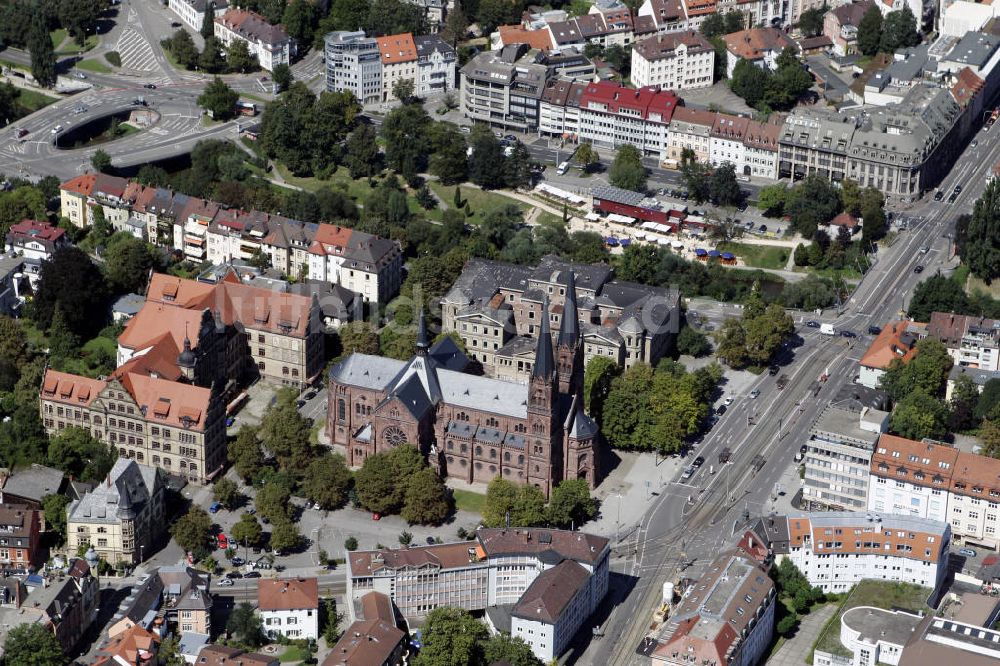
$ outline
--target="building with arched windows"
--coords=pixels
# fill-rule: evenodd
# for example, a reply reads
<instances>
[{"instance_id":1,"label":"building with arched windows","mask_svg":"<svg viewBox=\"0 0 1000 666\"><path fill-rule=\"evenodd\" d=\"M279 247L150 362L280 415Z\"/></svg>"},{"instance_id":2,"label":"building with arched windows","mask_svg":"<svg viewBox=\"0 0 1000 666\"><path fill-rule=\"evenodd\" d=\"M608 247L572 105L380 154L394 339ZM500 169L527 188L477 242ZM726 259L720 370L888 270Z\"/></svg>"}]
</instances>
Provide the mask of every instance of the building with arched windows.
<instances>
[{"instance_id":1,"label":"building with arched windows","mask_svg":"<svg viewBox=\"0 0 1000 666\"><path fill-rule=\"evenodd\" d=\"M582 397L582 339L577 316L563 316L557 337L550 332L553 315L544 303L530 380L525 384L465 373L469 360L450 337L430 346L421 312L415 355L407 361L354 353L331 369L327 429L332 442L345 447L350 465L359 466L369 456L409 442L416 446L440 474L471 483L487 483L497 476L519 484L532 483L548 494L562 479L585 479L592 488L600 481L600 442L597 424L584 413ZM572 274L563 312L571 312L576 305Z\"/></svg>"}]
</instances>

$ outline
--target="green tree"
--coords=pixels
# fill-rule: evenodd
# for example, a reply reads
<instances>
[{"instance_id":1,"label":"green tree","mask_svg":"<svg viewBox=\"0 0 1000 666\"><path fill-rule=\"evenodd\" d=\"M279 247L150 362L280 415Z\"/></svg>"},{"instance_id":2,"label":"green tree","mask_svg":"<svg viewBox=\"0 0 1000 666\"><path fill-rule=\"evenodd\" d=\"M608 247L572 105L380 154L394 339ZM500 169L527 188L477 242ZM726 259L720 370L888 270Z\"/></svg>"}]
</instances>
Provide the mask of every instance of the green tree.
<instances>
[{"instance_id":1,"label":"green tree","mask_svg":"<svg viewBox=\"0 0 1000 666\"><path fill-rule=\"evenodd\" d=\"M47 200L45 195L38 187L29 186L17 186L13 190L0 194L0 232L5 236L12 225L24 219L33 219L42 220L46 219Z\"/></svg>"},{"instance_id":2,"label":"green tree","mask_svg":"<svg viewBox=\"0 0 1000 666\"><path fill-rule=\"evenodd\" d=\"M414 666L434 666L476 664L482 663L482 644L488 639L488 633L484 624L470 615L467 611L449 606L440 606L431 611L427 617L423 635L423 646L413 661Z\"/></svg>"},{"instance_id":3,"label":"green tree","mask_svg":"<svg viewBox=\"0 0 1000 666\"><path fill-rule=\"evenodd\" d=\"M800 31L807 37L814 37L821 34L823 31L824 15L829 8L825 5L821 7L814 7L803 11L800 15L798 26Z\"/></svg>"},{"instance_id":4,"label":"green tree","mask_svg":"<svg viewBox=\"0 0 1000 666\"><path fill-rule=\"evenodd\" d=\"M238 475L246 482L252 482L263 468L258 428L244 425L238 432L236 438L229 442L227 453L228 460L233 464Z\"/></svg>"},{"instance_id":5,"label":"green tree","mask_svg":"<svg viewBox=\"0 0 1000 666\"><path fill-rule=\"evenodd\" d=\"M884 237L888 229L886 216L884 211L885 199L881 192L872 186L861 191L859 205L861 215L863 219L862 238L866 243L873 243Z\"/></svg>"},{"instance_id":6,"label":"green tree","mask_svg":"<svg viewBox=\"0 0 1000 666\"><path fill-rule=\"evenodd\" d=\"M57 536L57 545L64 543L67 535L66 531L67 527L67 507L70 501L67 496L60 494L47 494L42 499L42 503L47 531Z\"/></svg>"},{"instance_id":7,"label":"green tree","mask_svg":"<svg viewBox=\"0 0 1000 666\"><path fill-rule=\"evenodd\" d=\"M299 548L302 542L302 538L297 525L289 520L281 520L273 524L269 542L272 549L277 552L282 552L293 551Z\"/></svg>"},{"instance_id":8,"label":"green tree","mask_svg":"<svg viewBox=\"0 0 1000 666\"><path fill-rule=\"evenodd\" d=\"M679 353L689 355L697 358L710 354L712 350L712 346L706 335L686 324L681 328L677 338L676 346Z\"/></svg>"},{"instance_id":9,"label":"green tree","mask_svg":"<svg viewBox=\"0 0 1000 666\"><path fill-rule=\"evenodd\" d=\"M235 106L239 99L239 94L231 88L219 77L215 77L208 85L197 100L198 105L207 111L214 119L221 120L229 119L235 115Z\"/></svg>"},{"instance_id":10,"label":"green tree","mask_svg":"<svg viewBox=\"0 0 1000 666\"><path fill-rule=\"evenodd\" d=\"M164 46L172 54L179 64L189 70L194 69L198 62L199 57L199 53L191 35L185 29L178 29L171 37L164 41Z\"/></svg>"},{"instance_id":11,"label":"green tree","mask_svg":"<svg viewBox=\"0 0 1000 666\"><path fill-rule=\"evenodd\" d=\"M228 71L238 73L245 73L258 70L260 67L257 55L250 52L248 44L246 41L239 39L234 39L227 48L226 53L226 61Z\"/></svg>"},{"instance_id":12,"label":"green tree","mask_svg":"<svg viewBox=\"0 0 1000 666\"><path fill-rule=\"evenodd\" d=\"M214 36L215 20L215 3L211 0L208 1L205 8L202 24L199 31L202 37L206 39L210 37Z\"/></svg>"},{"instance_id":13,"label":"green tree","mask_svg":"<svg viewBox=\"0 0 1000 666\"><path fill-rule=\"evenodd\" d=\"M707 15L699 27L701 33L708 39L726 34L726 30L725 19L723 14L717 12Z\"/></svg>"},{"instance_id":14,"label":"green tree","mask_svg":"<svg viewBox=\"0 0 1000 666\"><path fill-rule=\"evenodd\" d=\"M959 247L962 259L974 275L989 284L1000 275L1000 204L1000 182L996 179L990 179L982 195L975 203L972 215L964 229L963 239Z\"/></svg>"},{"instance_id":15,"label":"green tree","mask_svg":"<svg viewBox=\"0 0 1000 666\"><path fill-rule=\"evenodd\" d=\"M429 139L428 130L432 122L422 105L403 105L392 110L386 115L381 128L381 134L385 147L385 159L387 164L405 177L419 173L426 168Z\"/></svg>"},{"instance_id":16,"label":"green tree","mask_svg":"<svg viewBox=\"0 0 1000 666\"><path fill-rule=\"evenodd\" d=\"M281 394L277 402L268 409L262 419L258 435L265 447L276 457L280 469L298 476L302 475L312 459L313 453L311 442L311 422L300 414L295 403L295 392L289 391Z\"/></svg>"},{"instance_id":17,"label":"green tree","mask_svg":"<svg viewBox=\"0 0 1000 666\"><path fill-rule=\"evenodd\" d=\"M213 486L213 499L227 509L232 510L239 502L242 498L238 485L230 479L223 477Z\"/></svg>"},{"instance_id":18,"label":"green tree","mask_svg":"<svg viewBox=\"0 0 1000 666\"><path fill-rule=\"evenodd\" d=\"M117 459L117 452L101 441L93 437L87 429L73 426L61 430L50 439L48 450L48 460L49 464L84 482L99 482L105 478Z\"/></svg>"},{"instance_id":19,"label":"green tree","mask_svg":"<svg viewBox=\"0 0 1000 666\"><path fill-rule=\"evenodd\" d=\"M502 165L502 178L503 186L510 189L528 188L531 183L531 174L530 165L531 157L526 146L518 140L507 152Z\"/></svg>"},{"instance_id":20,"label":"green tree","mask_svg":"<svg viewBox=\"0 0 1000 666\"><path fill-rule=\"evenodd\" d=\"M488 527L504 527L507 523L507 517L512 514L517 494L517 486L511 482L498 476L488 484L482 515L483 524Z\"/></svg>"},{"instance_id":21,"label":"green tree","mask_svg":"<svg viewBox=\"0 0 1000 666\"><path fill-rule=\"evenodd\" d=\"M350 535L344 542L344 547L346 551L352 552L358 549L358 542L356 538Z\"/></svg>"},{"instance_id":22,"label":"green tree","mask_svg":"<svg viewBox=\"0 0 1000 666\"><path fill-rule=\"evenodd\" d=\"M255 506L260 516L271 523L290 522L290 500L291 494L288 486L281 483L267 483L258 490L255 499Z\"/></svg>"},{"instance_id":23,"label":"green tree","mask_svg":"<svg viewBox=\"0 0 1000 666\"><path fill-rule=\"evenodd\" d=\"M380 170L380 154L377 141L377 134L372 125L366 123L359 125L350 135L346 144L345 163L352 179L373 176ZM462 156L464 162L464 150Z\"/></svg>"},{"instance_id":24,"label":"green tree","mask_svg":"<svg viewBox=\"0 0 1000 666\"><path fill-rule=\"evenodd\" d=\"M355 489L359 502L370 511L385 514L397 513L403 506L406 492L406 483L400 483L400 479L407 479L423 468L426 464L421 455L414 446L407 444L398 446L388 452L375 454L366 459L363 466L355 475Z\"/></svg>"},{"instance_id":25,"label":"green tree","mask_svg":"<svg viewBox=\"0 0 1000 666\"><path fill-rule=\"evenodd\" d=\"M405 33L420 34L426 34L425 18L423 9L404 0L371 0L369 12L365 26L369 34L385 35Z\"/></svg>"},{"instance_id":26,"label":"green tree","mask_svg":"<svg viewBox=\"0 0 1000 666\"><path fill-rule=\"evenodd\" d=\"M249 546L255 546L260 545L263 533L261 525L255 516L248 513L244 513L231 529L230 534L233 540L239 544L243 544Z\"/></svg>"},{"instance_id":27,"label":"green tree","mask_svg":"<svg viewBox=\"0 0 1000 666\"><path fill-rule=\"evenodd\" d=\"M317 11L318 6L305 0L289 0L285 8L281 22L290 37L294 38L299 44L309 44L313 42L313 34L318 20Z\"/></svg>"},{"instance_id":28,"label":"green tree","mask_svg":"<svg viewBox=\"0 0 1000 666\"><path fill-rule=\"evenodd\" d=\"M588 142L583 142L578 147L574 156L574 160L583 167L584 172L590 172L599 162L599 156L593 148L592 144Z\"/></svg>"},{"instance_id":29,"label":"green tree","mask_svg":"<svg viewBox=\"0 0 1000 666\"><path fill-rule=\"evenodd\" d=\"M746 102L750 107L756 107L764 98L772 77L770 72L741 57L734 67L729 84L732 91Z\"/></svg>"},{"instance_id":30,"label":"green tree","mask_svg":"<svg viewBox=\"0 0 1000 666\"><path fill-rule=\"evenodd\" d=\"M332 647L337 641L341 633L340 624L344 619L342 614L337 611L336 598L332 597L323 600L324 614L323 635L327 645Z\"/></svg>"},{"instance_id":31,"label":"green tree","mask_svg":"<svg viewBox=\"0 0 1000 666\"><path fill-rule=\"evenodd\" d=\"M878 7L872 6L864 15L858 26L858 48L865 56L873 56L878 52L882 37L882 28L883 20L881 12Z\"/></svg>"},{"instance_id":32,"label":"green tree","mask_svg":"<svg viewBox=\"0 0 1000 666\"><path fill-rule=\"evenodd\" d=\"M511 515L511 526L528 527L542 525L547 522L546 507L546 502L544 494L539 488L533 485L526 484L518 487Z\"/></svg>"},{"instance_id":33,"label":"green tree","mask_svg":"<svg viewBox=\"0 0 1000 666\"><path fill-rule=\"evenodd\" d=\"M110 171L112 164L112 159L108 153L102 149L98 149L91 157L91 164L96 171L104 173Z\"/></svg>"},{"instance_id":34,"label":"green tree","mask_svg":"<svg viewBox=\"0 0 1000 666\"><path fill-rule=\"evenodd\" d=\"M343 456L338 454L317 456L307 467L301 483L301 491L308 497L319 504L323 509L332 510L342 507L346 502L352 478L350 471Z\"/></svg>"},{"instance_id":35,"label":"green tree","mask_svg":"<svg viewBox=\"0 0 1000 666\"><path fill-rule=\"evenodd\" d=\"M54 85L57 77L56 70L56 58L45 20L41 12L32 12L29 28L26 39L26 43L31 59L31 74L39 86L47 88Z\"/></svg>"},{"instance_id":36,"label":"green tree","mask_svg":"<svg viewBox=\"0 0 1000 666\"><path fill-rule=\"evenodd\" d=\"M430 170L432 174L437 176L443 184L450 185L463 182L467 179L468 171L467 145L464 138L457 128L448 127L439 133L435 141L435 150L430 161Z\"/></svg>"},{"instance_id":37,"label":"green tree","mask_svg":"<svg viewBox=\"0 0 1000 666\"><path fill-rule=\"evenodd\" d=\"M491 131L477 128L472 134L470 144L472 151L469 161L469 177L472 182L486 189L495 189L503 186L502 171L498 166L502 164L504 160L503 150L497 139Z\"/></svg>"},{"instance_id":38,"label":"green tree","mask_svg":"<svg viewBox=\"0 0 1000 666\"><path fill-rule=\"evenodd\" d=\"M3 646L5 664L12 666L63 666L69 662L63 653L63 649L55 635L45 624L35 623L17 625L10 629Z\"/></svg>"},{"instance_id":39,"label":"green tree","mask_svg":"<svg viewBox=\"0 0 1000 666\"><path fill-rule=\"evenodd\" d=\"M967 374L961 374L955 379L949 403L950 412L947 426L950 431L962 431L970 429L976 425L975 410L980 397L979 388Z\"/></svg>"},{"instance_id":40,"label":"green tree","mask_svg":"<svg viewBox=\"0 0 1000 666\"><path fill-rule=\"evenodd\" d=\"M503 663L512 666L542 666L542 662L535 656L530 646L521 637L513 637L505 633L501 633L489 637L482 645L483 653L483 659L482 663L487 664Z\"/></svg>"},{"instance_id":41,"label":"green tree","mask_svg":"<svg viewBox=\"0 0 1000 666\"><path fill-rule=\"evenodd\" d=\"M478 0L478 10L472 13L476 18L482 34L490 34L495 31L499 25L508 24L515 21L520 11L520 5L506 0Z\"/></svg>"},{"instance_id":42,"label":"green tree","mask_svg":"<svg viewBox=\"0 0 1000 666\"><path fill-rule=\"evenodd\" d=\"M992 419L982 421L978 434L982 447L981 454L995 458L1000 458L1000 420Z\"/></svg>"},{"instance_id":43,"label":"green tree","mask_svg":"<svg viewBox=\"0 0 1000 666\"><path fill-rule=\"evenodd\" d=\"M605 356L594 356L587 362L584 372L583 396L585 411L599 423L602 421L603 406L611 387L611 383L620 370L618 364L612 359Z\"/></svg>"},{"instance_id":44,"label":"green tree","mask_svg":"<svg viewBox=\"0 0 1000 666\"><path fill-rule=\"evenodd\" d=\"M695 162L687 162L681 168L682 178L690 196L696 203L702 203L711 199L711 176L712 170L709 165Z\"/></svg>"},{"instance_id":45,"label":"green tree","mask_svg":"<svg viewBox=\"0 0 1000 666\"><path fill-rule=\"evenodd\" d=\"M91 339L105 326L107 319L108 290L105 279L100 270L83 251L71 246L58 249L49 260L42 263L39 286L34 298L34 321L41 328L48 329L58 306L61 311L69 331L80 339Z\"/></svg>"},{"instance_id":46,"label":"green tree","mask_svg":"<svg viewBox=\"0 0 1000 666\"><path fill-rule=\"evenodd\" d=\"M294 78L290 67L284 63L280 63L274 66L271 77L277 93L281 93L287 90L292 85Z\"/></svg>"},{"instance_id":47,"label":"green tree","mask_svg":"<svg viewBox=\"0 0 1000 666\"><path fill-rule=\"evenodd\" d=\"M916 18L909 7L905 4L902 9L890 12L886 15L882 24L882 30L879 48L882 53L894 53L899 49L919 45L921 40L917 27Z\"/></svg>"},{"instance_id":48,"label":"green tree","mask_svg":"<svg viewBox=\"0 0 1000 666\"><path fill-rule=\"evenodd\" d=\"M469 21L463 10L461 2L456 1L453 8L447 12L445 23L439 36L454 49L457 49L459 42L465 39L468 32Z\"/></svg>"},{"instance_id":49,"label":"green tree","mask_svg":"<svg viewBox=\"0 0 1000 666\"><path fill-rule=\"evenodd\" d=\"M144 241L129 235L125 235L114 243L110 241L104 256L104 268L107 281L113 293L145 293L145 288L151 270L157 267L157 261L154 249Z\"/></svg>"},{"instance_id":50,"label":"green tree","mask_svg":"<svg viewBox=\"0 0 1000 666\"><path fill-rule=\"evenodd\" d=\"M371 354L377 354L379 350L379 339L377 334L369 323L359 321L346 324L340 328L338 332L343 357L352 353Z\"/></svg>"},{"instance_id":51,"label":"green tree","mask_svg":"<svg viewBox=\"0 0 1000 666\"><path fill-rule=\"evenodd\" d=\"M197 66L201 71L212 74L225 72L227 68L227 64L223 55L224 48L222 42L214 36L206 39L205 40L203 49L197 60Z\"/></svg>"},{"instance_id":52,"label":"green tree","mask_svg":"<svg viewBox=\"0 0 1000 666\"><path fill-rule=\"evenodd\" d=\"M735 206L743 201L743 193L736 178L734 165L729 162L724 162L713 171L711 182L711 197L714 203L720 206Z\"/></svg>"},{"instance_id":53,"label":"green tree","mask_svg":"<svg viewBox=\"0 0 1000 666\"><path fill-rule=\"evenodd\" d=\"M961 313L967 310L968 304L968 298L961 284L949 278L939 275L934 275L919 283L915 288L909 304L908 315L916 321L928 321L933 312L952 312Z\"/></svg>"},{"instance_id":54,"label":"green tree","mask_svg":"<svg viewBox=\"0 0 1000 666\"><path fill-rule=\"evenodd\" d=\"M260 618L251 604L244 602L232 609L226 623L226 631L235 638L238 644L249 649L254 649L264 645L266 639Z\"/></svg>"},{"instance_id":55,"label":"green tree","mask_svg":"<svg viewBox=\"0 0 1000 666\"><path fill-rule=\"evenodd\" d=\"M446 486L431 467L425 467L409 478L405 483L406 487L401 515L409 524L432 525L440 525L447 517L451 511L450 498Z\"/></svg>"},{"instance_id":56,"label":"green tree","mask_svg":"<svg viewBox=\"0 0 1000 666\"><path fill-rule=\"evenodd\" d=\"M547 512L549 522L558 527L581 526L595 517L598 508L597 501L591 496L589 487L585 479L569 479L561 482L552 492Z\"/></svg>"},{"instance_id":57,"label":"green tree","mask_svg":"<svg viewBox=\"0 0 1000 666\"><path fill-rule=\"evenodd\" d=\"M159 647L157 654L158 661L161 666L185 666L186 662L181 652L179 640L174 635L170 635L164 638Z\"/></svg>"},{"instance_id":58,"label":"green tree","mask_svg":"<svg viewBox=\"0 0 1000 666\"><path fill-rule=\"evenodd\" d=\"M211 552L212 521L207 512L199 506L191 506L186 514L177 519L170 528L171 534L176 542L186 551L193 553L196 559L201 559Z\"/></svg>"},{"instance_id":59,"label":"green tree","mask_svg":"<svg viewBox=\"0 0 1000 666\"><path fill-rule=\"evenodd\" d=\"M891 430L897 435L911 439L918 440L925 438L942 439L948 435L946 424L948 417L948 410L944 403L930 396L922 390L914 389L901 399L897 404L890 421Z\"/></svg>"},{"instance_id":60,"label":"green tree","mask_svg":"<svg viewBox=\"0 0 1000 666\"><path fill-rule=\"evenodd\" d=\"M806 238L812 238L819 224L824 223L832 219L840 212L841 202L837 188L823 177L814 174L808 176L792 190L785 204L785 213L791 217L792 223L792 228Z\"/></svg>"},{"instance_id":61,"label":"green tree","mask_svg":"<svg viewBox=\"0 0 1000 666\"><path fill-rule=\"evenodd\" d=\"M927 337L917 342L915 356L906 362L899 358L893 358L881 379L880 386L896 401L900 401L913 391L920 391L929 396L939 396L944 389L953 361L944 344L934 338Z\"/></svg>"},{"instance_id":62,"label":"green tree","mask_svg":"<svg viewBox=\"0 0 1000 666\"><path fill-rule=\"evenodd\" d=\"M105 9L104 3L99 0L61 0L58 4L58 19L61 26L67 30L70 35L74 37L75 43L80 46L84 46L86 42L86 33L95 32L97 27L97 21L101 12Z\"/></svg>"},{"instance_id":63,"label":"green tree","mask_svg":"<svg viewBox=\"0 0 1000 666\"><path fill-rule=\"evenodd\" d=\"M405 78L399 78L393 83L392 92L394 97L401 102L405 103L411 100L414 94L415 86L413 79Z\"/></svg>"},{"instance_id":64,"label":"green tree","mask_svg":"<svg viewBox=\"0 0 1000 666\"><path fill-rule=\"evenodd\" d=\"M609 173L609 180L612 185L624 189L642 192L646 191L646 171L641 161L641 153L636 147L630 144L626 144L619 147Z\"/></svg>"}]
</instances>

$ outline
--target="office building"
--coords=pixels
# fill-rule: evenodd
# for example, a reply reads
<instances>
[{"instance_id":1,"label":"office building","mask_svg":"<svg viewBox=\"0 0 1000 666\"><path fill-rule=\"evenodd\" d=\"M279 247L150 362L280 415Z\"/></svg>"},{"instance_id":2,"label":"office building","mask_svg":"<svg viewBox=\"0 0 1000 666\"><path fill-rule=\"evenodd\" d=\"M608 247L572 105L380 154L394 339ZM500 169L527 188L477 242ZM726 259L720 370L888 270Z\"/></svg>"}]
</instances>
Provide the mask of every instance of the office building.
<instances>
[{"instance_id":1,"label":"office building","mask_svg":"<svg viewBox=\"0 0 1000 666\"><path fill-rule=\"evenodd\" d=\"M381 102L383 88L382 81L382 65L378 42L373 38L366 37L363 30L350 32L346 31L331 32L325 36L326 91L333 92L345 90L350 91L359 102L364 104Z\"/></svg>"},{"instance_id":2,"label":"office building","mask_svg":"<svg viewBox=\"0 0 1000 666\"><path fill-rule=\"evenodd\" d=\"M636 87L656 86L673 90L693 89L712 86L714 75L715 49L699 32L684 32L661 34L636 41L632 48L630 78Z\"/></svg>"}]
</instances>

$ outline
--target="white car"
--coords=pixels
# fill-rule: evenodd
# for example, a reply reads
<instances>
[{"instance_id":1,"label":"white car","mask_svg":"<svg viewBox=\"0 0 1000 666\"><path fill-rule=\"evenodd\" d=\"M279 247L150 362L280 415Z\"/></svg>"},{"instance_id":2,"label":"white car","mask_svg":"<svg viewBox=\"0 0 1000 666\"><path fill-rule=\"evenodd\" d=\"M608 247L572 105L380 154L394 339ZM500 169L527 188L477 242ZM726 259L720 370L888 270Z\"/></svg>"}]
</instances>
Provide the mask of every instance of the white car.
<instances>
[{"instance_id":1,"label":"white car","mask_svg":"<svg viewBox=\"0 0 1000 666\"><path fill-rule=\"evenodd\" d=\"M63 130L63 126L61 125L56 125L51 131L52 134L57 134Z\"/></svg>"},{"instance_id":2,"label":"white car","mask_svg":"<svg viewBox=\"0 0 1000 666\"><path fill-rule=\"evenodd\" d=\"M749 398L754 399L756 399L760 394L760 390L758 389L753 389L749 394Z\"/></svg>"},{"instance_id":3,"label":"white car","mask_svg":"<svg viewBox=\"0 0 1000 666\"><path fill-rule=\"evenodd\" d=\"M734 399L730 394L730 396L725 397L724 404L728 406L732 404L734 400Z\"/></svg>"},{"instance_id":4,"label":"white car","mask_svg":"<svg viewBox=\"0 0 1000 666\"><path fill-rule=\"evenodd\" d=\"M229 578L223 578L218 580L216 584L221 587L230 586L234 585L233 579Z\"/></svg>"}]
</instances>

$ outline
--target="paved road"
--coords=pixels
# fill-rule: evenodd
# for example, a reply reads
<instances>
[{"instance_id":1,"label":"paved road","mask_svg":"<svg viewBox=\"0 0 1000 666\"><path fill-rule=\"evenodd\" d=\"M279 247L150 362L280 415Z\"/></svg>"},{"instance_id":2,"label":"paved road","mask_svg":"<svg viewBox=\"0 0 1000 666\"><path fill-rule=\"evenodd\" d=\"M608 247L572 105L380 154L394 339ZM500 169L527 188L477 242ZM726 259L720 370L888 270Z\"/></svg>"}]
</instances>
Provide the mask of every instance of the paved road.
<instances>
[{"instance_id":1,"label":"paved road","mask_svg":"<svg viewBox=\"0 0 1000 666\"><path fill-rule=\"evenodd\" d=\"M798 326L802 344L791 350L784 372L792 379L785 391L777 391L774 377L762 376L754 385L762 391L757 401L737 400L697 449L709 461L690 481L670 484L650 508L638 531L616 549L624 558L616 562L617 580L632 590L617 605L603 627L606 636L622 636L619 640L594 642L581 657L578 663L618 665L643 663L646 659L636 654L658 600L662 582L675 579L685 562L695 564L686 575L696 572L731 536L733 527L746 509L752 515L766 508L776 482L824 405L855 375L857 360L871 339L864 337L853 340L823 336L816 330ZM904 308L914 286L922 278L951 266L949 233L958 214L969 211L985 186L991 168L1000 158L1000 132L979 134L979 147L968 149L941 186L949 193L957 183L964 188L954 204L933 201L931 196L899 211L919 220L901 235L893 247L883 250L841 313L826 318L840 328L862 333L872 324L881 326ZM718 453L725 446L732 450L735 463L723 470L717 465ZM756 475L748 464L758 454L768 461ZM816 381L821 373L827 373L830 379L821 385ZM926 267L923 276L913 272L918 263ZM922 245L930 248L926 254L919 252ZM708 467L716 461L714 475ZM748 414L756 425L747 425Z\"/></svg>"}]
</instances>

